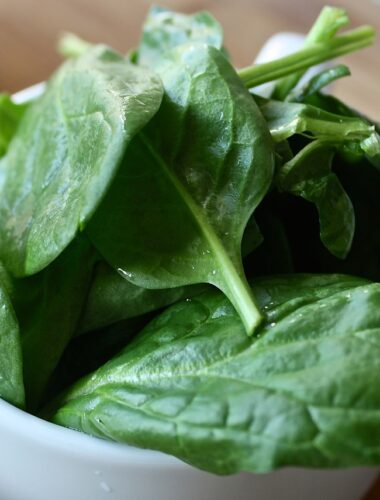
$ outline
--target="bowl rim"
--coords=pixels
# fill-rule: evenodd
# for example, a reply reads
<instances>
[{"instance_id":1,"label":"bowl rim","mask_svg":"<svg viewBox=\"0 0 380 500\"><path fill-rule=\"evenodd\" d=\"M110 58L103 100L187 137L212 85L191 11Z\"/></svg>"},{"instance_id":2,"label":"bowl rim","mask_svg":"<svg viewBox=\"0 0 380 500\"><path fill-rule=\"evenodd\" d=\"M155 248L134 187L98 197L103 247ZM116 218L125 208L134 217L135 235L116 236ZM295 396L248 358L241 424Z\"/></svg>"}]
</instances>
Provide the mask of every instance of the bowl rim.
<instances>
[{"instance_id":1,"label":"bowl rim","mask_svg":"<svg viewBox=\"0 0 380 500\"><path fill-rule=\"evenodd\" d=\"M17 435L17 439L27 442L32 442L41 447L64 451L69 451L74 456L105 462L109 465L125 465L133 463L135 465L145 465L175 469L189 467L186 463L170 455L157 451L134 447L127 444L109 441L49 422L12 405L4 400L0 400L0 432L5 431L9 436Z\"/></svg>"}]
</instances>

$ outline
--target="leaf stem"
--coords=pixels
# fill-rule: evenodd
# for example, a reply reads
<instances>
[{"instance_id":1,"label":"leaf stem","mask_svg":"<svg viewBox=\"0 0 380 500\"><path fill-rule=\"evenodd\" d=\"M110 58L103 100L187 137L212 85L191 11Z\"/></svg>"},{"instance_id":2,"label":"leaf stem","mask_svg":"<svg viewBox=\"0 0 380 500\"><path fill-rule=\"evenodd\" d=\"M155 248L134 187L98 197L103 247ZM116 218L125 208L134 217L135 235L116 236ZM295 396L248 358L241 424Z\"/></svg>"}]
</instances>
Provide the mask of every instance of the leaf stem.
<instances>
[{"instance_id":1,"label":"leaf stem","mask_svg":"<svg viewBox=\"0 0 380 500\"><path fill-rule=\"evenodd\" d=\"M369 26L363 26L347 32L328 41L313 44L287 56L269 62L251 66L241 69L238 73L244 84L248 88L254 87L286 76L298 71L304 70L328 60L360 49L368 46L372 44L374 39L375 33L373 28Z\"/></svg>"},{"instance_id":2,"label":"leaf stem","mask_svg":"<svg viewBox=\"0 0 380 500\"><path fill-rule=\"evenodd\" d=\"M340 28L348 25L349 19L345 10L340 8L325 6L322 10L305 39L304 46L305 47L318 43L331 40ZM292 74L278 82L276 86L272 97L276 99L283 100L296 85L304 74L304 70L301 70Z\"/></svg>"},{"instance_id":3,"label":"leaf stem","mask_svg":"<svg viewBox=\"0 0 380 500\"><path fill-rule=\"evenodd\" d=\"M173 173L168 165L143 132L140 132L139 137L147 150L154 158L161 167L163 172L172 184L183 200L192 216L195 220L205 240L209 246L219 264L218 268L222 279L218 280L218 272L212 280L211 278L208 282L222 290L234 306L240 317L244 325L248 335L252 335L263 319L262 315L253 295L252 291L244 275L244 271L242 266L238 269L227 252L222 242L197 204L190 195L182 183Z\"/></svg>"},{"instance_id":4,"label":"leaf stem","mask_svg":"<svg viewBox=\"0 0 380 500\"><path fill-rule=\"evenodd\" d=\"M62 55L67 58L75 58L80 56L88 50L92 45L92 44L82 39L76 35L72 33L64 33L60 39L58 43L58 52Z\"/></svg>"}]
</instances>

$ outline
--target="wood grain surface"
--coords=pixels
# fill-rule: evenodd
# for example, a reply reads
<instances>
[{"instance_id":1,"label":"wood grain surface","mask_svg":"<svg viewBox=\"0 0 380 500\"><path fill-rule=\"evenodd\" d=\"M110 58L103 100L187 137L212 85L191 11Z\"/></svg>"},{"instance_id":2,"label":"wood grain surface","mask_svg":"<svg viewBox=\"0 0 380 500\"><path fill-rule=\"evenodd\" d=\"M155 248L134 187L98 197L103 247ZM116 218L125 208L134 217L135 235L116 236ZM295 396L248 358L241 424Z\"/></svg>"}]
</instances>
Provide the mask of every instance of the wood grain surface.
<instances>
[{"instance_id":1,"label":"wood grain surface","mask_svg":"<svg viewBox=\"0 0 380 500\"><path fill-rule=\"evenodd\" d=\"M60 58L55 49L57 39L62 32L71 31L90 41L107 43L124 52L137 44L144 15L152 2L143 0L0 0L0 90L16 91L47 78L60 62ZM185 12L204 9L211 11L224 26L226 43L236 67L250 64L258 50L269 36L280 31L307 32L325 2L318 0L170 0L159 2L165 6ZM380 121L380 0L336 0L333 4L347 8L354 27L363 24L371 24L377 29L379 36L374 46L370 48L342 59L351 68L352 76L339 81L333 91L349 104ZM380 481L378 481L367 495L366 500L380 500Z\"/></svg>"},{"instance_id":2,"label":"wood grain surface","mask_svg":"<svg viewBox=\"0 0 380 500\"><path fill-rule=\"evenodd\" d=\"M151 1L144 0L0 0L0 89L12 92L47 78L61 60L55 50L56 40L62 31L72 31L89 40L107 42L123 52L132 47L138 42L141 24ZM325 2L321 0L169 0L161 2L166 6L186 12L202 9L210 10L220 21L225 29L226 44L237 67L249 64L264 41L272 34L279 31L307 31ZM334 92L348 103L375 118L380 120L380 67L379 62L380 42L378 39L374 47L343 58L352 70L352 76L337 83ZM345 7L349 12L354 27L360 24L371 24L380 32L380 0L338 0L333 4Z\"/></svg>"}]
</instances>

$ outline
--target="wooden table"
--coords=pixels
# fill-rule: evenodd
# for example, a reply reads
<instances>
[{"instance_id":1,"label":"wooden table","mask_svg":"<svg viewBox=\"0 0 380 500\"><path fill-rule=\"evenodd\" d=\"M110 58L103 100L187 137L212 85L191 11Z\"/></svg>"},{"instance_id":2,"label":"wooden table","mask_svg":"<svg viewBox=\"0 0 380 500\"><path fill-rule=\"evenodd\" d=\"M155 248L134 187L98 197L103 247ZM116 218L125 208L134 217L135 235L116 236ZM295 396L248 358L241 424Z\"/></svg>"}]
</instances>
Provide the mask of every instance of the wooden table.
<instances>
[{"instance_id":1,"label":"wooden table","mask_svg":"<svg viewBox=\"0 0 380 500\"><path fill-rule=\"evenodd\" d=\"M55 50L56 40L62 31L71 31L91 41L99 41L107 43L122 51L126 51L137 43L142 22L149 6L152 2L145 0L1 0L0 5L0 89L13 92L47 78L61 60ZM205 0L165 0L166 6L185 12L203 9L211 11L224 26L226 43L235 64L241 66L250 64L258 50L268 37L277 31L307 31L323 5L321 0ZM380 67L379 62L380 40L377 40L374 47L342 59L351 67L352 76L337 83L334 92L346 102L380 121ZM343 6L349 11L353 26L372 24L380 34L380 0L334 0L334 5ZM380 500L380 481L373 488L365 500Z\"/></svg>"},{"instance_id":2,"label":"wooden table","mask_svg":"<svg viewBox=\"0 0 380 500\"><path fill-rule=\"evenodd\" d=\"M60 58L55 51L56 40L62 31L72 31L89 40L106 42L123 51L135 45L138 39L142 21L151 2L146 0L1 0L0 5L0 89L13 92L46 78L59 63ZM166 0L164 5L186 12L201 9L210 10L221 22L225 29L226 44L237 66L249 64L264 41L273 33L286 30L304 32L308 29L324 4L323 0L212 0ZM380 69L379 64L380 40L374 47L344 58L351 68L353 75L336 84L336 93L350 104L375 118L380 120ZM380 0L334 0L334 4L344 6L349 11L353 27L362 24L373 24L380 34Z\"/></svg>"}]
</instances>

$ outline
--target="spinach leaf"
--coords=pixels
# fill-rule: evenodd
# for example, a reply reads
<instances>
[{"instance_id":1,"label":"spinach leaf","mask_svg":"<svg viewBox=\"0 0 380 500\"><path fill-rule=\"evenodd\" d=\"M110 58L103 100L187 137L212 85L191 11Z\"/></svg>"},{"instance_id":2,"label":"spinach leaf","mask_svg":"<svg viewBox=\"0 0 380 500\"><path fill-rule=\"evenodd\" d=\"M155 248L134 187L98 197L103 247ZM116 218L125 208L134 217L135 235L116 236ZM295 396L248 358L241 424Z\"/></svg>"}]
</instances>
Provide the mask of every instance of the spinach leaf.
<instances>
[{"instance_id":1,"label":"spinach leaf","mask_svg":"<svg viewBox=\"0 0 380 500\"><path fill-rule=\"evenodd\" d=\"M59 361L62 354L77 328L81 312L84 305L92 274L94 262L94 252L87 238L82 236L75 239L69 247L49 266L39 273L31 277L14 281L12 297L20 326L24 364L24 373L27 404L30 409L37 408L50 377Z\"/></svg>"},{"instance_id":2,"label":"spinach leaf","mask_svg":"<svg viewBox=\"0 0 380 500\"><path fill-rule=\"evenodd\" d=\"M79 333L83 333L102 328L125 319L136 317L161 308L185 298L194 296L204 290L204 286L200 285L153 290L137 286L131 283L125 279L111 267L104 262L97 263L97 265L84 311L79 328Z\"/></svg>"},{"instance_id":3,"label":"spinach leaf","mask_svg":"<svg viewBox=\"0 0 380 500\"><path fill-rule=\"evenodd\" d=\"M358 163L349 163L338 155L334 161L334 170L352 202L355 213L355 233L350 252L344 261L338 260L326 253L311 241L313 256L313 268L318 272L335 272L348 273L364 277L376 281L380 281L380 233L374 227L374 222L380 215L380 174L368 161L363 160ZM302 240L296 244L302 247ZM302 227L297 229L302 232Z\"/></svg>"},{"instance_id":4,"label":"spinach leaf","mask_svg":"<svg viewBox=\"0 0 380 500\"><path fill-rule=\"evenodd\" d=\"M0 96L0 158L6 153L10 142L17 129L22 118L29 104L18 104L14 103L8 94L2 93Z\"/></svg>"},{"instance_id":5,"label":"spinach leaf","mask_svg":"<svg viewBox=\"0 0 380 500\"><path fill-rule=\"evenodd\" d=\"M287 101L298 102L303 102L309 97L329 85L334 81L343 77L351 75L349 68L347 66L340 64L323 70L312 77L309 80L306 84L299 89L297 88L290 92L286 99Z\"/></svg>"},{"instance_id":6,"label":"spinach leaf","mask_svg":"<svg viewBox=\"0 0 380 500\"><path fill-rule=\"evenodd\" d=\"M100 367L114 356L131 341L138 332L154 317L151 313L140 316L126 319L118 322L106 327L72 338L63 353L55 370L50 379L46 389L43 402L47 402L56 396L65 389L84 376Z\"/></svg>"},{"instance_id":7,"label":"spinach leaf","mask_svg":"<svg viewBox=\"0 0 380 500\"><path fill-rule=\"evenodd\" d=\"M18 322L6 289L1 281L0 286L0 381L0 397L17 406L23 407L25 403L22 363L21 345Z\"/></svg>"},{"instance_id":8,"label":"spinach leaf","mask_svg":"<svg viewBox=\"0 0 380 500\"><path fill-rule=\"evenodd\" d=\"M260 99L260 109L266 120L272 136L275 141L282 141L294 135L309 132L318 137L330 137L336 140L347 141L352 140L357 141L361 141L371 136L374 132L374 126L359 117L345 116L332 113L308 104L268 100Z\"/></svg>"},{"instance_id":9,"label":"spinach leaf","mask_svg":"<svg viewBox=\"0 0 380 500\"><path fill-rule=\"evenodd\" d=\"M198 12L192 15L188 15L176 12L163 7L153 6L150 10L143 26L143 33L137 53L137 62L142 65L154 68L160 64L168 51L176 47L190 42L195 43L202 43L222 49L223 41L223 29L210 13L206 12Z\"/></svg>"},{"instance_id":10,"label":"spinach leaf","mask_svg":"<svg viewBox=\"0 0 380 500\"><path fill-rule=\"evenodd\" d=\"M372 133L358 144L356 143L349 143L344 146L341 151L348 163L349 162L363 160L365 158L374 166L380 170L380 124L371 119L345 104L335 97L318 92L304 98L304 102L317 106L321 109L349 117L359 118L372 127Z\"/></svg>"},{"instance_id":11,"label":"spinach leaf","mask_svg":"<svg viewBox=\"0 0 380 500\"><path fill-rule=\"evenodd\" d=\"M81 334L93 330L97 330L111 324L151 312L176 302L184 298L190 298L205 290L205 285L189 285L181 287L162 289L149 289L137 286L128 281L105 262L101 261L97 265L95 270L83 315L77 333ZM262 243L263 238L254 217L251 217L246 227L242 243L242 254L244 258Z\"/></svg>"},{"instance_id":12,"label":"spinach leaf","mask_svg":"<svg viewBox=\"0 0 380 500\"><path fill-rule=\"evenodd\" d=\"M270 193L260 205L255 213L263 238L262 244L255 249L244 261L244 268L246 273L249 278L275 274L289 274L294 272L293 262L293 258L288 238L283 223L272 208L272 203L271 198L278 193Z\"/></svg>"},{"instance_id":13,"label":"spinach leaf","mask_svg":"<svg viewBox=\"0 0 380 500\"><path fill-rule=\"evenodd\" d=\"M81 57L65 62L49 83L43 95L30 105L6 155L0 163L0 173L3 178L0 189L0 254L7 268L17 277L36 273L45 267L60 254L85 224L96 208L113 178L126 146L135 133L147 122L158 109L162 96L162 87L159 78L148 70L128 64L123 56L104 46L96 46L88 51Z\"/></svg>"},{"instance_id":14,"label":"spinach leaf","mask_svg":"<svg viewBox=\"0 0 380 500\"><path fill-rule=\"evenodd\" d=\"M217 49L203 45L192 45L175 50L160 69L165 91L163 102L158 114L130 145L116 179L88 227L93 242L105 259L132 283L147 288L167 288L206 282L219 287L229 298L239 312L248 332L252 332L261 319L246 281L241 261L241 240L248 221L270 186L273 172L274 148L266 124L250 95L229 63Z\"/></svg>"},{"instance_id":15,"label":"spinach leaf","mask_svg":"<svg viewBox=\"0 0 380 500\"><path fill-rule=\"evenodd\" d=\"M287 465L326 467L369 465L379 463L380 395L378 389L380 381L379 359L380 355L380 286L361 279L338 275L320 276L295 275L257 280L253 288L257 300L266 313L266 322L260 326L259 337L247 337L235 311L222 295L212 291L173 306L150 323L140 335L117 356L92 375L79 382L63 396L52 418L54 422L98 436L171 453L192 464L213 472L228 473L242 470L260 472Z\"/></svg>"},{"instance_id":16,"label":"spinach leaf","mask_svg":"<svg viewBox=\"0 0 380 500\"><path fill-rule=\"evenodd\" d=\"M335 151L335 144L328 141L314 140L306 146L293 158L286 163L280 168L276 177L276 185L280 190L300 196L310 202L314 203L319 213L320 233L321 241L332 254L342 259L346 257L351 248L355 229L355 214L351 201L336 175L330 170Z\"/></svg>"}]
</instances>

